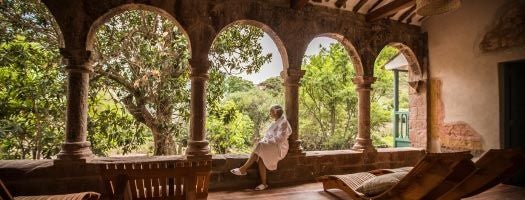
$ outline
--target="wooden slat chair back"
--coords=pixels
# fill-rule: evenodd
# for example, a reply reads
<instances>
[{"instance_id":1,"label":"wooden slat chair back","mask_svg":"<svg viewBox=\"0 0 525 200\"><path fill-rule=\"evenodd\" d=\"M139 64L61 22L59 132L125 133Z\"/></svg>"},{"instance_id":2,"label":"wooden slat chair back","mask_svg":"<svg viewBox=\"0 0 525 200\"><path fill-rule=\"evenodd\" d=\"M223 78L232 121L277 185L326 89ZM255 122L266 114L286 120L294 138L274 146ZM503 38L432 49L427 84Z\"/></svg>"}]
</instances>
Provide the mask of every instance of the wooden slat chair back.
<instances>
[{"instance_id":1,"label":"wooden slat chair back","mask_svg":"<svg viewBox=\"0 0 525 200\"><path fill-rule=\"evenodd\" d=\"M398 183L382 194L372 199L377 199L392 200L396 199L413 200L423 199L427 195L439 186L449 177L456 175L454 172L458 169L467 168L474 169L467 166L472 166L472 162L470 160L473 156L468 152L456 152L452 153L429 153L415 165L413 169Z\"/></svg>"},{"instance_id":2,"label":"wooden slat chair back","mask_svg":"<svg viewBox=\"0 0 525 200\"><path fill-rule=\"evenodd\" d=\"M466 178L453 189L449 191L437 199L444 200L452 200L469 197L480 193L493 187L507 179L520 169L522 169L525 165L525 158L522 150L514 149L491 149L482 156L475 164L477 171Z\"/></svg>"},{"instance_id":3,"label":"wooden slat chair back","mask_svg":"<svg viewBox=\"0 0 525 200\"><path fill-rule=\"evenodd\" d=\"M357 185L353 184L349 180L356 182L362 183L369 178L363 177L363 173L359 173L344 175L335 175L318 177L318 181L323 181L323 185L325 192L329 189L335 188L343 190L349 195L351 199L360 200L378 199L391 200L403 199L412 200L421 199L430 193L435 190L441 190L447 188L438 189L441 183L447 180L453 181L461 178L459 174L455 171L460 169L464 172L473 173L469 170L474 170L473 163L469 160L473 157L467 152L456 152L454 153L427 153L402 180L391 188L383 193L373 197L366 196L356 191ZM384 170L373 170L368 174L379 175L384 174ZM359 181L356 180L363 179Z\"/></svg>"},{"instance_id":4,"label":"wooden slat chair back","mask_svg":"<svg viewBox=\"0 0 525 200\"><path fill-rule=\"evenodd\" d=\"M211 160L192 161L182 160L176 161L163 161L136 163L123 163L101 164L101 173L105 188L108 195L108 199L131 199L135 200L150 199L206 199L208 194L209 178L211 170Z\"/></svg>"},{"instance_id":5,"label":"wooden slat chair back","mask_svg":"<svg viewBox=\"0 0 525 200\"><path fill-rule=\"evenodd\" d=\"M97 200L100 198L100 194L95 192L89 192L73 193L69 194L53 195L49 195L27 196L18 196L14 197L9 191L6 186L0 178L0 200Z\"/></svg>"}]
</instances>

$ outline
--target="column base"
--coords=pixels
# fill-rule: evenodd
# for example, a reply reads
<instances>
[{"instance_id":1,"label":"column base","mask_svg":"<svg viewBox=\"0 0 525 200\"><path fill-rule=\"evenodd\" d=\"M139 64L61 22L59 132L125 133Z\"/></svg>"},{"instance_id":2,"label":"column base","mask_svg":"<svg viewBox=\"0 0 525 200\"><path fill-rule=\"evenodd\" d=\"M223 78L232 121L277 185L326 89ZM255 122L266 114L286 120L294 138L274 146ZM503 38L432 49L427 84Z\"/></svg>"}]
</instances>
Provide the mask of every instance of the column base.
<instances>
[{"instance_id":1,"label":"column base","mask_svg":"<svg viewBox=\"0 0 525 200\"><path fill-rule=\"evenodd\" d=\"M366 152L377 152L377 151L373 145L371 139L366 139L358 138L357 137L356 142L352 148L352 150L356 150Z\"/></svg>"},{"instance_id":2,"label":"column base","mask_svg":"<svg viewBox=\"0 0 525 200\"><path fill-rule=\"evenodd\" d=\"M205 156L210 154L209 143L208 141L204 140L202 141L189 141L188 143L188 147L186 151L186 155L191 157L192 156Z\"/></svg>"},{"instance_id":3,"label":"column base","mask_svg":"<svg viewBox=\"0 0 525 200\"><path fill-rule=\"evenodd\" d=\"M90 142L66 142L61 145L61 150L57 156L57 160L66 161L76 161L85 162L89 161L93 159L93 154L90 148L91 145Z\"/></svg>"},{"instance_id":4,"label":"column base","mask_svg":"<svg viewBox=\"0 0 525 200\"><path fill-rule=\"evenodd\" d=\"M304 152L302 147L301 145L302 141L300 140L297 140L289 142L289 149L287 155L287 157L293 157L302 156L306 156L306 152Z\"/></svg>"}]
</instances>

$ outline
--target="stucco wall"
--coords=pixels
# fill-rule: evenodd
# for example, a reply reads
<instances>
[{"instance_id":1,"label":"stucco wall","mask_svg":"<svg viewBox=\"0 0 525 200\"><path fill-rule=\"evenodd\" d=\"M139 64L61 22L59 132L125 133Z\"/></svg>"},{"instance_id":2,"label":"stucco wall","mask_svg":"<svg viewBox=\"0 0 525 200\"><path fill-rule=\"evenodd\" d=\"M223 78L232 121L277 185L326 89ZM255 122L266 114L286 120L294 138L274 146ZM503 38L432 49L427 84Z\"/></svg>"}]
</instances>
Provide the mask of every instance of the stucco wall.
<instances>
[{"instance_id":1,"label":"stucco wall","mask_svg":"<svg viewBox=\"0 0 525 200\"><path fill-rule=\"evenodd\" d=\"M491 27L497 17L498 9L503 7L512 0L463 0L461 9L444 15L434 16L423 22L422 29L428 32L429 63L430 78L442 82L440 96L443 106L444 124L464 123L480 135L483 150L500 147L499 136L500 132L499 127L499 88L498 63L501 62L525 58L525 47L520 47L485 53L479 49L479 44L485 34ZM440 141L433 140L432 150L440 152ZM439 133L431 133L434 139L440 138Z\"/></svg>"}]
</instances>

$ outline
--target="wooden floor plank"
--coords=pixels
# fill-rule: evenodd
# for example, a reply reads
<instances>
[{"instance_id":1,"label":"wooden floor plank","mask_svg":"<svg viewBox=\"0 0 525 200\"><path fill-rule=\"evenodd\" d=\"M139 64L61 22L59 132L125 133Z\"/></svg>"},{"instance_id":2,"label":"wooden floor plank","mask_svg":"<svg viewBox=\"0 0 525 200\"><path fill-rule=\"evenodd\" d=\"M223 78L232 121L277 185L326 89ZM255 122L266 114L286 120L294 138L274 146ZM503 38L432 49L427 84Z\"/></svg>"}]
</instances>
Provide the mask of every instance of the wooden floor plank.
<instances>
[{"instance_id":1,"label":"wooden floor plank","mask_svg":"<svg viewBox=\"0 0 525 200\"><path fill-rule=\"evenodd\" d=\"M348 196L342 190L330 190L330 192L324 192L321 183L308 183L294 186L274 188L270 188L264 191L255 191L251 189L228 191L215 191L210 193L208 199L213 200L225 200L234 199L245 200L243 199L258 200L268 199L277 200L337 200L348 199ZM499 185L479 195L466 199L469 200L492 200L496 199L501 200L506 200L525 199L525 188L505 185Z\"/></svg>"}]
</instances>

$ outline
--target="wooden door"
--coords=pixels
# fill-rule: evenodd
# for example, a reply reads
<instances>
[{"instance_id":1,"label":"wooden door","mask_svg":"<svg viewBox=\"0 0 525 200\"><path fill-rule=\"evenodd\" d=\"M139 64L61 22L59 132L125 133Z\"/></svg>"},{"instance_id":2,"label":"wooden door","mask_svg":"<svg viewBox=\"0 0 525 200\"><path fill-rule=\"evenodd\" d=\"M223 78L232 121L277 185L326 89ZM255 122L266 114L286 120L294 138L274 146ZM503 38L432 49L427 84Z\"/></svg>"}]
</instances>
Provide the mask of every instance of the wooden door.
<instances>
[{"instance_id":1,"label":"wooden door","mask_svg":"<svg viewBox=\"0 0 525 200\"><path fill-rule=\"evenodd\" d=\"M501 101L501 140L503 148L520 148L525 149L525 60L518 60L520 61L505 62L500 64ZM506 183L516 185L525 186L525 170L521 170L518 174Z\"/></svg>"}]
</instances>

